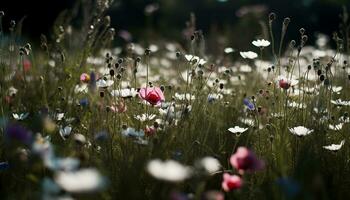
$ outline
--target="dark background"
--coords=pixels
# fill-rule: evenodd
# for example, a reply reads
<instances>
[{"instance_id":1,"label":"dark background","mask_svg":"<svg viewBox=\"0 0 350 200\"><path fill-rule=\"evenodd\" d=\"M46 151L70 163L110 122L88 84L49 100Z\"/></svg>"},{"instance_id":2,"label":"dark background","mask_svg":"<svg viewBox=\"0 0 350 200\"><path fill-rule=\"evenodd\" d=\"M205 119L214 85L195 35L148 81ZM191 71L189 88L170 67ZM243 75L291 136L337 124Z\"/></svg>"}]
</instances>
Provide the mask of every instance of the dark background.
<instances>
[{"instance_id":1,"label":"dark background","mask_svg":"<svg viewBox=\"0 0 350 200\"><path fill-rule=\"evenodd\" d=\"M236 27L240 19L237 15L237 11L244 6L250 6L255 5L266 6L266 11L260 16L262 20L266 20L267 15L271 10L277 13L281 22L284 17L291 17L292 21L290 29L295 32L302 26L310 33L318 31L329 34L338 29L339 21L339 14L341 13L343 4L349 8L350 0L271 0L267 1L257 0L227 0L225 3L218 0L163 0L153 1L131 0L120 0L115 2L109 13L112 18L112 25L118 30L125 29L130 31L136 40L144 36L143 31L147 28L151 28L156 33L165 37L175 38L185 26L185 22L188 18L191 11L197 15L198 27L208 33L213 26L219 31L226 27ZM74 0L9 0L3 0L0 4L0 10L3 10L6 14L3 21L4 28L7 29L11 19L18 21L21 17L26 16L23 28L24 35L33 38L38 38L41 33L49 33L56 17L62 10L71 8L74 4ZM144 6L157 2L161 8L151 16L145 16L144 11Z\"/></svg>"}]
</instances>

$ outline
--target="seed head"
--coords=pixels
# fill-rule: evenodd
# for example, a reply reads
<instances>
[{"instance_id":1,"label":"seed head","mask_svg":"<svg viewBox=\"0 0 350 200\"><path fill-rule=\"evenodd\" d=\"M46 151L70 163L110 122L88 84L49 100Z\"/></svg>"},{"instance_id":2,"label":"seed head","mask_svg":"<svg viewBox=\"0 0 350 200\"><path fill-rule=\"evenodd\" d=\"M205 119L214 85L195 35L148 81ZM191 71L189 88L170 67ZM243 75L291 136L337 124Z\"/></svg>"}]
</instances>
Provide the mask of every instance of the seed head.
<instances>
[{"instance_id":1,"label":"seed head","mask_svg":"<svg viewBox=\"0 0 350 200\"><path fill-rule=\"evenodd\" d=\"M176 52L176 56L178 59L181 55L181 53L180 52Z\"/></svg>"},{"instance_id":2,"label":"seed head","mask_svg":"<svg viewBox=\"0 0 350 200\"><path fill-rule=\"evenodd\" d=\"M325 77L322 73L319 78L321 80L319 81L324 81L325 79Z\"/></svg>"},{"instance_id":3,"label":"seed head","mask_svg":"<svg viewBox=\"0 0 350 200\"><path fill-rule=\"evenodd\" d=\"M112 76L112 78L115 74L114 70L112 68L109 72L110 76Z\"/></svg>"},{"instance_id":4,"label":"seed head","mask_svg":"<svg viewBox=\"0 0 350 200\"><path fill-rule=\"evenodd\" d=\"M14 28L16 24L17 23L13 20L11 20L10 23L10 27Z\"/></svg>"},{"instance_id":5,"label":"seed head","mask_svg":"<svg viewBox=\"0 0 350 200\"><path fill-rule=\"evenodd\" d=\"M308 38L308 36L307 35L303 35L302 38L302 40L305 44L307 42Z\"/></svg>"},{"instance_id":6,"label":"seed head","mask_svg":"<svg viewBox=\"0 0 350 200\"><path fill-rule=\"evenodd\" d=\"M290 18L288 17L286 17L283 22L284 27L285 26L288 26L290 22Z\"/></svg>"},{"instance_id":7,"label":"seed head","mask_svg":"<svg viewBox=\"0 0 350 200\"><path fill-rule=\"evenodd\" d=\"M195 35L191 35L191 39L190 37L191 41L193 41L195 40Z\"/></svg>"},{"instance_id":8,"label":"seed head","mask_svg":"<svg viewBox=\"0 0 350 200\"><path fill-rule=\"evenodd\" d=\"M145 51L145 55L147 56L150 55L151 51L148 47Z\"/></svg>"},{"instance_id":9,"label":"seed head","mask_svg":"<svg viewBox=\"0 0 350 200\"><path fill-rule=\"evenodd\" d=\"M273 12L272 11L269 15L269 21L271 21L271 22L275 20L276 18L276 14Z\"/></svg>"},{"instance_id":10,"label":"seed head","mask_svg":"<svg viewBox=\"0 0 350 200\"><path fill-rule=\"evenodd\" d=\"M296 44L296 41L295 40L291 40L290 44L290 48L294 48Z\"/></svg>"}]
</instances>

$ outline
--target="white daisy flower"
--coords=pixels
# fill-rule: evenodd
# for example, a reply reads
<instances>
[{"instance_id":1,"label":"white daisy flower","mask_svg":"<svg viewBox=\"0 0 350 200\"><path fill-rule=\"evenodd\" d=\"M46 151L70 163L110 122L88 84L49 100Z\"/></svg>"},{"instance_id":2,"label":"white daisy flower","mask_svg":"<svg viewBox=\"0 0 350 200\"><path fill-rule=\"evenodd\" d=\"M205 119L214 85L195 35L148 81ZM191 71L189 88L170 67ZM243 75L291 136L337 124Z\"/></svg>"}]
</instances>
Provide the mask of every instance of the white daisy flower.
<instances>
[{"instance_id":1,"label":"white daisy flower","mask_svg":"<svg viewBox=\"0 0 350 200\"><path fill-rule=\"evenodd\" d=\"M153 120L156 116L155 114L144 114L140 115L135 115L134 118L142 122L147 121Z\"/></svg>"},{"instance_id":2,"label":"white daisy flower","mask_svg":"<svg viewBox=\"0 0 350 200\"><path fill-rule=\"evenodd\" d=\"M88 91L88 84L83 84L79 85L76 85L74 89L74 93L77 93L75 94L80 93L87 93Z\"/></svg>"},{"instance_id":3,"label":"white daisy flower","mask_svg":"<svg viewBox=\"0 0 350 200\"><path fill-rule=\"evenodd\" d=\"M224 49L224 51L226 54L233 53L235 50L232 48L230 47L228 47Z\"/></svg>"},{"instance_id":4,"label":"white daisy flower","mask_svg":"<svg viewBox=\"0 0 350 200\"><path fill-rule=\"evenodd\" d=\"M328 36L324 34L317 34L316 45L320 48L324 48L327 44L329 40Z\"/></svg>"},{"instance_id":5,"label":"white daisy flower","mask_svg":"<svg viewBox=\"0 0 350 200\"><path fill-rule=\"evenodd\" d=\"M115 90L111 91L111 95L114 97L121 97L125 98L126 97L134 97L138 95L137 89L136 91L134 88L123 88L125 89Z\"/></svg>"},{"instance_id":6,"label":"white daisy flower","mask_svg":"<svg viewBox=\"0 0 350 200\"><path fill-rule=\"evenodd\" d=\"M252 41L252 44L257 47L261 48L266 47L270 45L270 42L268 40L260 39L262 40L257 39L259 40Z\"/></svg>"},{"instance_id":7,"label":"white daisy flower","mask_svg":"<svg viewBox=\"0 0 350 200\"><path fill-rule=\"evenodd\" d=\"M188 93L184 94L175 93L174 97L176 98L174 99L181 100L195 100L195 96Z\"/></svg>"},{"instance_id":8,"label":"white daisy flower","mask_svg":"<svg viewBox=\"0 0 350 200\"><path fill-rule=\"evenodd\" d=\"M68 192L77 193L85 193L94 192L102 189L105 185L105 180L96 169L89 168L87 169L82 169L78 171L60 171L56 173L55 178L55 182L62 188L66 191Z\"/></svg>"},{"instance_id":9,"label":"white daisy flower","mask_svg":"<svg viewBox=\"0 0 350 200\"><path fill-rule=\"evenodd\" d=\"M271 113L271 117L277 118L281 118L284 117L284 113L280 112L278 113Z\"/></svg>"},{"instance_id":10,"label":"white daisy flower","mask_svg":"<svg viewBox=\"0 0 350 200\"><path fill-rule=\"evenodd\" d=\"M314 109L313 107L313 111L318 114L325 114L329 111L325 108L319 108L315 107Z\"/></svg>"},{"instance_id":11,"label":"white daisy flower","mask_svg":"<svg viewBox=\"0 0 350 200\"><path fill-rule=\"evenodd\" d=\"M78 143L83 144L87 143L85 142L87 141L85 136L81 134L74 134L74 140Z\"/></svg>"},{"instance_id":12,"label":"white daisy flower","mask_svg":"<svg viewBox=\"0 0 350 200\"><path fill-rule=\"evenodd\" d=\"M255 120L248 118L244 118L240 119L241 122L249 126L254 126L255 124Z\"/></svg>"},{"instance_id":13,"label":"white daisy flower","mask_svg":"<svg viewBox=\"0 0 350 200\"><path fill-rule=\"evenodd\" d=\"M198 161L197 160L197 165L205 170L207 173L212 174L220 170L221 169L221 165L219 161L215 158L208 156L203 158Z\"/></svg>"},{"instance_id":14,"label":"white daisy flower","mask_svg":"<svg viewBox=\"0 0 350 200\"><path fill-rule=\"evenodd\" d=\"M212 93L208 94L208 101L213 101L218 100L223 98L223 95L219 93Z\"/></svg>"},{"instance_id":15,"label":"white daisy flower","mask_svg":"<svg viewBox=\"0 0 350 200\"><path fill-rule=\"evenodd\" d=\"M338 100L331 100L331 103L336 105L339 106L349 106L350 105L350 101L344 101L340 99L336 99Z\"/></svg>"},{"instance_id":16,"label":"white daisy flower","mask_svg":"<svg viewBox=\"0 0 350 200\"><path fill-rule=\"evenodd\" d=\"M172 160L162 161L158 159L156 159L148 162L147 167L147 171L154 177L158 179L173 182L179 182L184 180L190 177L192 171L190 167L182 165L176 161Z\"/></svg>"},{"instance_id":17,"label":"white daisy flower","mask_svg":"<svg viewBox=\"0 0 350 200\"><path fill-rule=\"evenodd\" d=\"M242 72L247 73L252 72L252 67L248 65L242 65L239 67L239 71Z\"/></svg>"},{"instance_id":18,"label":"white daisy flower","mask_svg":"<svg viewBox=\"0 0 350 200\"><path fill-rule=\"evenodd\" d=\"M340 94L340 91L344 88L341 86L333 86L328 88L330 89L330 90L335 93Z\"/></svg>"},{"instance_id":19,"label":"white daisy flower","mask_svg":"<svg viewBox=\"0 0 350 200\"><path fill-rule=\"evenodd\" d=\"M288 106L294 108L303 109L307 108L307 105L303 103L299 103L292 101L293 102L288 102Z\"/></svg>"},{"instance_id":20,"label":"white daisy flower","mask_svg":"<svg viewBox=\"0 0 350 200\"><path fill-rule=\"evenodd\" d=\"M343 116L339 118L339 121L342 123L350 123L350 118L348 117Z\"/></svg>"},{"instance_id":21,"label":"white daisy flower","mask_svg":"<svg viewBox=\"0 0 350 200\"><path fill-rule=\"evenodd\" d=\"M149 50L154 53L155 52L157 52L159 48L157 45L153 44L152 43L149 47Z\"/></svg>"},{"instance_id":22,"label":"white daisy flower","mask_svg":"<svg viewBox=\"0 0 350 200\"><path fill-rule=\"evenodd\" d=\"M307 127L301 126L296 126L298 127L290 128L289 127L289 131L293 134L299 136L304 136L308 135L314 131L314 130L306 128Z\"/></svg>"},{"instance_id":23,"label":"white daisy flower","mask_svg":"<svg viewBox=\"0 0 350 200\"><path fill-rule=\"evenodd\" d=\"M248 52L240 52L241 57L243 57L245 59L254 59L258 57L258 54L254 52L250 51L246 51Z\"/></svg>"},{"instance_id":24,"label":"white daisy flower","mask_svg":"<svg viewBox=\"0 0 350 200\"><path fill-rule=\"evenodd\" d=\"M61 121L64 117L65 113L57 113L56 115L56 119L57 121Z\"/></svg>"},{"instance_id":25,"label":"white daisy flower","mask_svg":"<svg viewBox=\"0 0 350 200\"><path fill-rule=\"evenodd\" d=\"M13 113L12 115L15 120L21 121L25 119L29 116L29 113L20 113L22 114Z\"/></svg>"},{"instance_id":26,"label":"white daisy flower","mask_svg":"<svg viewBox=\"0 0 350 200\"><path fill-rule=\"evenodd\" d=\"M55 67L56 65L56 64L54 60L50 60L49 59L48 64L50 67Z\"/></svg>"},{"instance_id":27,"label":"white daisy flower","mask_svg":"<svg viewBox=\"0 0 350 200\"><path fill-rule=\"evenodd\" d=\"M106 88L112 85L113 85L114 81L112 80L108 80L100 79L96 82L96 86L100 88Z\"/></svg>"},{"instance_id":28,"label":"white daisy flower","mask_svg":"<svg viewBox=\"0 0 350 200\"><path fill-rule=\"evenodd\" d=\"M337 151L342 148L342 146L345 144L345 140L343 140L339 143L341 144L333 144L325 146L323 146L323 148L331 151Z\"/></svg>"},{"instance_id":29,"label":"white daisy flower","mask_svg":"<svg viewBox=\"0 0 350 200\"><path fill-rule=\"evenodd\" d=\"M62 128L64 127L60 127L59 132L60 136L64 139L62 140L66 140L69 136L71 134L72 128L71 126L65 126L67 127Z\"/></svg>"},{"instance_id":30,"label":"white daisy flower","mask_svg":"<svg viewBox=\"0 0 350 200\"><path fill-rule=\"evenodd\" d=\"M186 56L185 54L185 59L189 62L197 61L195 62L197 63L193 63L194 65L198 64L203 65L208 61L204 61L206 60L200 58L197 56L192 55L188 54Z\"/></svg>"},{"instance_id":31,"label":"white daisy flower","mask_svg":"<svg viewBox=\"0 0 350 200\"><path fill-rule=\"evenodd\" d=\"M8 90L9 97L10 96L11 96L15 95L18 91L15 87L11 86Z\"/></svg>"},{"instance_id":32,"label":"white daisy flower","mask_svg":"<svg viewBox=\"0 0 350 200\"><path fill-rule=\"evenodd\" d=\"M173 43L167 43L166 46L165 46L168 51L175 52L177 49L177 44Z\"/></svg>"},{"instance_id":33,"label":"white daisy flower","mask_svg":"<svg viewBox=\"0 0 350 200\"><path fill-rule=\"evenodd\" d=\"M338 131L341 130L344 124L342 123L340 123L335 125L329 124L329 129L332 130Z\"/></svg>"},{"instance_id":34,"label":"white daisy flower","mask_svg":"<svg viewBox=\"0 0 350 200\"><path fill-rule=\"evenodd\" d=\"M234 126L236 127L230 128L227 130L231 132L232 133L236 133L234 134L238 133L242 133L248 130L248 128L243 128L238 126Z\"/></svg>"}]
</instances>

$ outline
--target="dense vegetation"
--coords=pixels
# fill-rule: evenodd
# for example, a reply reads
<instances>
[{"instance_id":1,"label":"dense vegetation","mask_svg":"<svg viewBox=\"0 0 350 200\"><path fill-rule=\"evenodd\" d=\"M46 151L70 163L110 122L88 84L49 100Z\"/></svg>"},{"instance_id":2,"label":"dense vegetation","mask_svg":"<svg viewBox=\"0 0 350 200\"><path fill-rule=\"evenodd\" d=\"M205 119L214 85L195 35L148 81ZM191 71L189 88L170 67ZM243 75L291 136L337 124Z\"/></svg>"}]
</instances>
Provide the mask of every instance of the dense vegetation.
<instances>
[{"instance_id":1,"label":"dense vegetation","mask_svg":"<svg viewBox=\"0 0 350 200\"><path fill-rule=\"evenodd\" d=\"M197 29L195 16L191 15L184 32L188 43L168 42L164 39L131 44L128 32L117 33L125 40L125 45L115 47L112 42L117 31L110 27L110 17L105 15L109 7L109 1L97 1L96 5L87 8L77 29L72 12L63 12L57 19L52 36L42 35L38 48L20 38L22 22L10 21L10 27L0 28L0 91L1 104L0 169L0 192L3 199L212 199L323 199L345 199L349 196L350 166L349 140L350 72L348 63L350 44L348 15L344 8L340 29L331 37L319 34L315 46L308 46L308 31L301 27L295 40L285 41L291 19L286 17L280 24L273 12L266 19L267 29L255 38L247 51L235 51L240 47L230 47L224 43L217 52L209 54L205 44L205 33ZM329 44L334 43L337 49L330 49ZM6 13L0 12L0 22ZM276 27L282 31L275 34Z\"/></svg>"}]
</instances>

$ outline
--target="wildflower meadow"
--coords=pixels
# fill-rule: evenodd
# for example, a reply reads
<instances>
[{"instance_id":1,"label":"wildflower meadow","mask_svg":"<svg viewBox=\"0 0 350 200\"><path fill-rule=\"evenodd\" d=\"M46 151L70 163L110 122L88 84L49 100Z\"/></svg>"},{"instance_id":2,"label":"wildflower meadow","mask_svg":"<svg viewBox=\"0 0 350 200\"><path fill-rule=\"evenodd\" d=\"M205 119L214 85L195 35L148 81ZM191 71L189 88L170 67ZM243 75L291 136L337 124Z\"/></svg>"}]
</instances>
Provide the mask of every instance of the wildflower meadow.
<instances>
[{"instance_id":1,"label":"wildflower meadow","mask_svg":"<svg viewBox=\"0 0 350 200\"><path fill-rule=\"evenodd\" d=\"M350 199L350 193L350 22L347 5L339 9L340 24L333 35L311 32L304 26L290 32L293 16L281 16L277 10L269 11L258 19L261 25L255 36L251 37L242 32L237 35L230 35L237 40L246 36L250 42L241 46L232 46L229 39L214 34L214 41L220 41L215 50L209 48L206 32L196 26L205 18L197 18L195 13L187 13L179 41L160 36L150 37L152 31L146 29L142 38L134 39L132 30L120 30L110 24L114 17L107 14L114 2L109 0L88 0L73 9L61 12L57 17L50 32L34 39L28 39L22 29L27 20L10 20L5 9L0 14L0 199L42 199L46 200L71 199L168 199L172 200L281 199ZM145 16L150 16L162 9L162 4L151 4L145 7ZM247 12L258 8L250 7Z\"/></svg>"}]
</instances>

